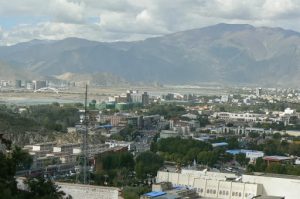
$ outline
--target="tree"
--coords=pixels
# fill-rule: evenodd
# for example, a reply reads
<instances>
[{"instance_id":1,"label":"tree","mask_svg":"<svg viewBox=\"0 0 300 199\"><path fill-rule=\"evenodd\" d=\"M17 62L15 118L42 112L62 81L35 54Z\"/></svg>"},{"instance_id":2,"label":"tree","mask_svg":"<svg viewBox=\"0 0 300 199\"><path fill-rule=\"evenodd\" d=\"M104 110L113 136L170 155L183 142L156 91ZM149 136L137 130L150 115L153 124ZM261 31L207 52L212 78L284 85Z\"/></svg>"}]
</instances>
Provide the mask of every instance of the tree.
<instances>
[{"instance_id":1,"label":"tree","mask_svg":"<svg viewBox=\"0 0 300 199\"><path fill-rule=\"evenodd\" d=\"M28 194L31 199L61 199L65 198L66 194L62 191L58 190L61 188L59 186L55 185L52 181L48 180L46 180L43 178L32 178L34 179L29 179L26 183L28 186L29 190L29 194ZM68 199L69 199L73 198L71 196L67 196Z\"/></svg>"},{"instance_id":2,"label":"tree","mask_svg":"<svg viewBox=\"0 0 300 199\"><path fill-rule=\"evenodd\" d=\"M217 162L219 158L219 154L215 151L203 151L199 153L197 157L197 161L201 164L205 165L212 166L217 163Z\"/></svg>"},{"instance_id":3,"label":"tree","mask_svg":"<svg viewBox=\"0 0 300 199\"><path fill-rule=\"evenodd\" d=\"M266 170L267 166L267 165L264 160L260 157L261 158L257 158L256 161L255 165L254 166L253 171L260 172L264 172Z\"/></svg>"},{"instance_id":4,"label":"tree","mask_svg":"<svg viewBox=\"0 0 300 199\"><path fill-rule=\"evenodd\" d=\"M131 153L127 152L122 152L120 153L110 153L102 155L99 155L96 159L97 164L96 162L97 167L96 168L96 174L92 177L94 177L94 179L97 183L102 185L106 183L111 184L115 186L122 186L127 185L132 183L131 178L133 177L132 172L134 168L134 161L133 156Z\"/></svg>"},{"instance_id":5,"label":"tree","mask_svg":"<svg viewBox=\"0 0 300 199\"><path fill-rule=\"evenodd\" d=\"M29 169L32 163L32 156L30 156L27 152L23 151L20 147L15 147L15 148L12 153L12 161L13 159L15 166L16 164L16 170L22 170Z\"/></svg>"},{"instance_id":6,"label":"tree","mask_svg":"<svg viewBox=\"0 0 300 199\"><path fill-rule=\"evenodd\" d=\"M235 156L235 160L242 166L244 166L248 164L250 159L248 158L246 158L246 154L242 153L237 154Z\"/></svg>"},{"instance_id":7,"label":"tree","mask_svg":"<svg viewBox=\"0 0 300 199\"><path fill-rule=\"evenodd\" d=\"M285 165L283 165L276 163L272 163L266 168L266 172L271 173L282 174L286 174L286 169Z\"/></svg>"},{"instance_id":8,"label":"tree","mask_svg":"<svg viewBox=\"0 0 300 199\"><path fill-rule=\"evenodd\" d=\"M18 168L22 169L28 167L32 161L28 154L20 149L20 148L16 147L11 153L6 154L0 153L0 195L0 199L20 199L41 199L39 198L46 199L62 199L65 195L61 190L60 192L58 187L50 181L46 181L45 179L28 179L27 183L29 188L30 189L26 191L18 190L17 185L15 178L16 169Z\"/></svg>"},{"instance_id":9,"label":"tree","mask_svg":"<svg viewBox=\"0 0 300 199\"><path fill-rule=\"evenodd\" d=\"M135 170L137 178L142 179L144 179L148 176L146 175L155 176L157 172L163 165L163 159L158 155L152 152L148 151L142 153L137 156L136 161Z\"/></svg>"},{"instance_id":10,"label":"tree","mask_svg":"<svg viewBox=\"0 0 300 199\"><path fill-rule=\"evenodd\" d=\"M231 137L226 140L226 141L228 144L228 149L234 149L239 148L239 143L237 138L235 137Z\"/></svg>"},{"instance_id":11,"label":"tree","mask_svg":"<svg viewBox=\"0 0 300 199\"><path fill-rule=\"evenodd\" d=\"M290 144L289 147L289 154L291 155L300 156L300 145L298 144Z\"/></svg>"}]
</instances>

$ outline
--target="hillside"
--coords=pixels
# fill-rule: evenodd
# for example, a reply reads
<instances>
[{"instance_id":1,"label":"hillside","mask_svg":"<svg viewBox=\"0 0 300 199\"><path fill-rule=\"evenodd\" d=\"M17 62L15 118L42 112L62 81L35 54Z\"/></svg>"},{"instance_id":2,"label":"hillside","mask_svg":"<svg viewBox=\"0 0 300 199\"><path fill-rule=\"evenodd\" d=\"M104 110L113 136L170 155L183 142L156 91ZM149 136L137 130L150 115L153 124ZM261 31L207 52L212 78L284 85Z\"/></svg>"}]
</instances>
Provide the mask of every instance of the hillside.
<instances>
[{"instance_id":1,"label":"hillside","mask_svg":"<svg viewBox=\"0 0 300 199\"><path fill-rule=\"evenodd\" d=\"M171 83L175 84L184 83L191 83L212 82L232 84L254 84L278 86L297 86L300 82L299 78L300 72L300 33L279 28L257 27L239 24L234 25L226 24L220 24L212 26L180 32L160 37L147 39L143 41L104 43L75 38L70 38L59 41L38 41L23 43L8 47L0 47L0 59L9 64L41 75L60 75L66 73L110 73L130 81Z\"/></svg>"},{"instance_id":2,"label":"hillside","mask_svg":"<svg viewBox=\"0 0 300 199\"><path fill-rule=\"evenodd\" d=\"M34 78L37 76L33 74L33 73L25 71L24 69L16 68L15 66L9 65L5 63L0 61L0 79L2 80L6 80L23 79Z\"/></svg>"}]
</instances>

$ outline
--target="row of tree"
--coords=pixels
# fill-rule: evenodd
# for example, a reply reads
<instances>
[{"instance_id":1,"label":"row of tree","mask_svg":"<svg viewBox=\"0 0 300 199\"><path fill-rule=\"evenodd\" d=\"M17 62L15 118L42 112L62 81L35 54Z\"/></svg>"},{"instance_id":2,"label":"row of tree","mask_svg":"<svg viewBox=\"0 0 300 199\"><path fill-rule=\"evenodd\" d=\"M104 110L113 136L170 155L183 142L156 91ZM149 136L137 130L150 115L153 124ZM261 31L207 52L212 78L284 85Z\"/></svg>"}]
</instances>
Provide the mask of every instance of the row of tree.
<instances>
[{"instance_id":1,"label":"row of tree","mask_svg":"<svg viewBox=\"0 0 300 199\"><path fill-rule=\"evenodd\" d=\"M184 139L177 137L173 138L159 139L157 141L151 144L151 150L158 153L165 160L170 161L178 163L176 164L191 165L195 160L199 164L205 165L212 166L219 162L219 161L226 162L233 160L233 156L229 155L230 154L225 153L224 149L213 149L211 144L206 142L199 141L191 139Z\"/></svg>"},{"instance_id":2,"label":"row of tree","mask_svg":"<svg viewBox=\"0 0 300 199\"><path fill-rule=\"evenodd\" d=\"M296 156L300 156L300 144L290 143L284 140L282 141L279 139L272 139L266 141L262 144L258 144L255 142L250 142L246 147L252 150L258 150L262 151L267 155L285 155L287 154Z\"/></svg>"},{"instance_id":3,"label":"row of tree","mask_svg":"<svg viewBox=\"0 0 300 199\"><path fill-rule=\"evenodd\" d=\"M269 166L262 158L258 158L255 164L249 164L247 167L247 171L250 172L262 172L280 174L295 175L300 176L300 166L296 165L288 164L270 163Z\"/></svg>"}]
</instances>

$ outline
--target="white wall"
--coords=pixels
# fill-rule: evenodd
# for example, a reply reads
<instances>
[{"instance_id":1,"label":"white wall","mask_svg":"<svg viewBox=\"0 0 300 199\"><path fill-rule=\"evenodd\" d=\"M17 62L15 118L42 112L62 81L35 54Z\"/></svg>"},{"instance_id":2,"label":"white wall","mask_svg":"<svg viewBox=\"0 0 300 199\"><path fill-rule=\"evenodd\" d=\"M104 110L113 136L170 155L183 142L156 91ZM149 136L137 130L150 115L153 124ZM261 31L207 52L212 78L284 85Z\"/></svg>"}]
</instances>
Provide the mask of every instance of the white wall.
<instances>
[{"instance_id":1,"label":"white wall","mask_svg":"<svg viewBox=\"0 0 300 199\"><path fill-rule=\"evenodd\" d=\"M61 187L60 191L61 190L64 191L66 194L71 195L73 199L118 199L119 197L119 193L118 188L110 187L97 186L85 185L78 184L60 183L55 183Z\"/></svg>"},{"instance_id":2,"label":"white wall","mask_svg":"<svg viewBox=\"0 0 300 199\"><path fill-rule=\"evenodd\" d=\"M262 184L263 189L262 190L262 194L265 195L276 196L285 197L285 199L296 199L300 198L300 176L297 180L297 178L292 179L292 178L269 177L266 176L265 176L243 175L242 180L244 182L255 183Z\"/></svg>"},{"instance_id":3,"label":"white wall","mask_svg":"<svg viewBox=\"0 0 300 199\"><path fill-rule=\"evenodd\" d=\"M248 183L231 181L226 181L226 177L236 177L236 175L232 174L213 172L207 172L188 170L182 170L182 173L169 172L159 171L157 175L157 182L171 182L175 186L179 185L184 186L188 186L196 189L198 194L203 197L215 198L226 199L248 199L248 196L256 196L262 194L262 185L253 183L252 184Z\"/></svg>"}]
</instances>

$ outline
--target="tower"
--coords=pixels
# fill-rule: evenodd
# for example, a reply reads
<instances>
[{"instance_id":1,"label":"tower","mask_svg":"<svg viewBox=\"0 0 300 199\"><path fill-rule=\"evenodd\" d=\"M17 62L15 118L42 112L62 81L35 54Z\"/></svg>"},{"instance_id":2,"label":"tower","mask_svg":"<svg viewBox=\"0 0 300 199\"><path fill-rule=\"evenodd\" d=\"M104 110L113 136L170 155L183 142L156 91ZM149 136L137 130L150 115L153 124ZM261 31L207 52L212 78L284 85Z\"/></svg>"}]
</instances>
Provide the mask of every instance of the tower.
<instances>
[{"instance_id":1,"label":"tower","mask_svg":"<svg viewBox=\"0 0 300 199\"><path fill-rule=\"evenodd\" d=\"M88 157L88 143L87 139L88 133L88 125L87 102L87 97L88 87L86 83L85 96L85 105L84 118L82 122L83 126L84 124L84 129L82 133L82 150L83 164L82 168L83 176L83 184L88 184L88 177L87 173L88 173L87 169Z\"/></svg>"}]
</instances>

